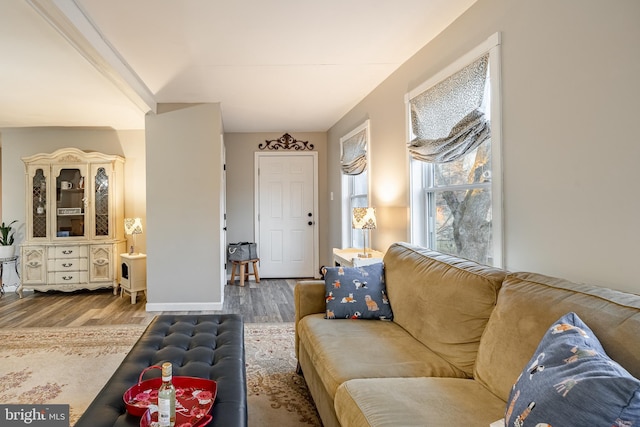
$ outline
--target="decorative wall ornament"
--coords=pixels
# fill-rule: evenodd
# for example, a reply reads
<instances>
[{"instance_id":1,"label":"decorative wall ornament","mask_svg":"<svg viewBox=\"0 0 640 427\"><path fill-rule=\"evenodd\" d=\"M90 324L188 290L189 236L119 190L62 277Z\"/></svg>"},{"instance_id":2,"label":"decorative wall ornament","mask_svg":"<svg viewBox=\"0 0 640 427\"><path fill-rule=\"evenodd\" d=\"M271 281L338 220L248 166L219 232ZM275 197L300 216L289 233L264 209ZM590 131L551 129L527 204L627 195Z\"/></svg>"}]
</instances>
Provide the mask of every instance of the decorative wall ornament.
<instances>
[{"instance_id":1,"label":"decorative wall ornament","mask_svg":"<svg viewBox=\"0 0 640 427\"><path fill-rule=\"evenodd\" d=\"M259 149L262 150L268 149L273 150L277 150L281 149L288 150L294 150L298 151L303 150L314 150L314 145L309 143L309 141L303 141L297 140L287 133L277 139L273 140L265 140L265 143L259 143Z\"/></svg>"}]
</instances>

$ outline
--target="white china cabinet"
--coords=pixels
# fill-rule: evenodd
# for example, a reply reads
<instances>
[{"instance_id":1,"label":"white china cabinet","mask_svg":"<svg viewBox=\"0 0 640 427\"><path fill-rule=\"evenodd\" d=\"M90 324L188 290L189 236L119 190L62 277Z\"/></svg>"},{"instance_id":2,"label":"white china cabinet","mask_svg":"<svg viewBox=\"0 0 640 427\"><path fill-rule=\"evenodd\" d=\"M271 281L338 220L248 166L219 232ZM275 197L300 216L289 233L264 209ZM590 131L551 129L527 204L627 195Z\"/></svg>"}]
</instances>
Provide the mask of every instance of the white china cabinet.
<instances>
[{"instance_id":1,"label":"white china cabinet","mask_svg":"<svg viewBox=\"0 0 640 427\"><path fill-rule=\"evenodd\" d=\"M26 170L26 236L21 248L21 286L17 289L21 298L23 289L69 291L113 287L116 294L118 283L118 254L127 250L123 229L124 206L123 199L123 174L124 160L121 156L84 151L73 148L64 148L49 154L38 154L23 158Z\"/></svg>"}]
</instances>

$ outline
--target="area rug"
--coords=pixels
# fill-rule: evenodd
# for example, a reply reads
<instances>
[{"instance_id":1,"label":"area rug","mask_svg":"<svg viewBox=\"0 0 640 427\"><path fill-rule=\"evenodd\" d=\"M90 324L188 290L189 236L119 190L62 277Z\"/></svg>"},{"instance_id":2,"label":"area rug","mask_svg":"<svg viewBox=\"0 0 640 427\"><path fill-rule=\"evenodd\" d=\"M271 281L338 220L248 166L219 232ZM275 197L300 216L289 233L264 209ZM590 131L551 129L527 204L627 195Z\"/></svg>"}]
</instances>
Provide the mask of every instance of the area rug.
<instances>
[{"instance_id":1,"label":"area rug","mask_svg":"<svg viewBox=\"0 0 640 427\"><path fill-rule=\"evenodd\" d=\"M70 426L74 424L116 369L146 327L135 325L116 326L53 328L0 329L0 403L34 404L57 403L70 405ZM295 363L293 323L279 324L245 324L245 340L248 392L249 426L279 425L284 427L293 426L321 426L320 422L303 379L295 373Z\"/></svg>"},{"instance_id":2,"label":"area rug","mask_svg":"<svg viewBox=\"0 0 640 427\"><path fill-rule=\"evenodd\" d=\"M70 422L72 426L117 368L126 354L144 330L145 326L112 326L106 327L58 328L34 328L4 329L0 331L0 397L1 403L35 404L56 403L70 405Z\"/></svg>"},{"instance_id":3,"label":"area rug","mask_svg":"<svg viewBox=\"0 0 640 427\"><path fill-rule=\"evenodd\" d=\"M295 372L296 366L294 328L294 323L278 323L276 324L245 324L245 341L246 365L248 389L248 413L250 426L322 426L307 387L304 378ZM284 420L290 420L289 424L283 424Z\"/></svg>"}]
</instances>

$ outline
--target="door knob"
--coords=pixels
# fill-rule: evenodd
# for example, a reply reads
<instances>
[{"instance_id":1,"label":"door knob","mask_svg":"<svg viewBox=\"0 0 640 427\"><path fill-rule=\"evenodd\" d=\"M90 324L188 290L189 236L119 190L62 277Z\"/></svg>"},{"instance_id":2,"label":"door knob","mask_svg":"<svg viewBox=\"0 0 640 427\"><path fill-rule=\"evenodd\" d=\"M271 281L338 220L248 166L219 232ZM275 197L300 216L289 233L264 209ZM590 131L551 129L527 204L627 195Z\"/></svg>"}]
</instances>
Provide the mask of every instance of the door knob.
<instances>
[{"instance_id":1,"label":"door knob","mask_svg":"<svg viewBox=\"0 0 640 427\"><path fill-rule=\"evenodd\" d=\"M314 222L310 221L308 223L309 226L313 225L313 223Z\"/></svg>"},{"instance_id":2,"label":"door knob","mask_svg":"<svg viewBox=\"0 0 640 427\"><path fill-rule=\"evenodd\" d=\"M312 217L313 215L310 211L308 214L308 217Z\"/></svg>"}]
</instances>

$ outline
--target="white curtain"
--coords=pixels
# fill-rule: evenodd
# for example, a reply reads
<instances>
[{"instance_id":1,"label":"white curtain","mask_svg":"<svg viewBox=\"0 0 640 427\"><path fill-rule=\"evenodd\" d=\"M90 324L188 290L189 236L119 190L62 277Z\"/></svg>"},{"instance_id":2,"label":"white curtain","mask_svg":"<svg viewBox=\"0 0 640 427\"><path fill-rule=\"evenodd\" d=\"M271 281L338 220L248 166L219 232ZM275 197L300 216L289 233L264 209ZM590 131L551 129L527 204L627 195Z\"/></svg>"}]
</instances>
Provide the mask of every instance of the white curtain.
<instances>
[{"instance_id":1,"label":"white curtain","mask_svg":"<svg viewBox=\"0 0 640 427\"><path fill-rule=\"evenodd\" d=\"M472 150L490 137L490 124L481 109L484 95L488 64L488 54L410 100L411 119L414 138L407 144L412 157L418 160L435 163L444 163L456 160Z\"/></svg>"},{"instance_id":2,"label":"white curtain","mask_svg":"<svg viewBox=\"0 0 640 427\"><path fill-rule=\"evenodd\" d=\"M342 150L341 167L343 174L352 175L359 175L367 169L367 129L365 128L349 138L342 143Z\"/></svg>"}]
</instances>

